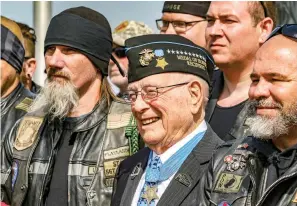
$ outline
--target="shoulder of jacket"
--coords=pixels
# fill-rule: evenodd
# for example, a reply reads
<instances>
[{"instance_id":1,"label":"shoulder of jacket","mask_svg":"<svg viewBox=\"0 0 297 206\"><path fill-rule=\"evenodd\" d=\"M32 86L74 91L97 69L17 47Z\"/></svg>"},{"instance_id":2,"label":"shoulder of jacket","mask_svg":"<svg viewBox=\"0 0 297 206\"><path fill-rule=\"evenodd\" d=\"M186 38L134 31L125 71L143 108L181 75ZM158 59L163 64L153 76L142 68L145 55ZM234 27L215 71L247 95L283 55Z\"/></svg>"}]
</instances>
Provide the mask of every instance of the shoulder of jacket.
<instances>
[{"instance_id":1,"label":"shoulder of jacket","mask_svg":"<svg viewBox=\"0 0 297 206\"><path fill-rule=\"evenodd\" d=\"M131 156L127 157L126 159L121 162L121 169L124 170L120 172L123 172L129 170L131 170L140 163L144 162L149 155L150 151L151 150L147 147L146 147L144 148L143 148L136 153Z\"/></svg>"}]
</instances>

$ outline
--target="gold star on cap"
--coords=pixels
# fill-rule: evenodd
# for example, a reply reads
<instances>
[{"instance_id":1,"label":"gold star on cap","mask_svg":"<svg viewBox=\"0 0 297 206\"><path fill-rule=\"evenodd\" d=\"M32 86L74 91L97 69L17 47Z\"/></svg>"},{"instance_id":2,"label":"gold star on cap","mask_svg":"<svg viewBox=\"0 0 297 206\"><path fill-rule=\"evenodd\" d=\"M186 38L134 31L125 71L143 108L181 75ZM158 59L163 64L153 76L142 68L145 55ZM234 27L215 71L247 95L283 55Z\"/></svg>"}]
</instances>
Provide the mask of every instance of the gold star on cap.
<instances>
[{"instance_id":1,"label":"gold star on cap","mask_svg":"<svg viewBox=\"0 0 297 206\"><path fill-rule=\"evenodd\" d=\"M148 205L150 204L152 200L156 199L160 199L159 198L157 194L157 185L150 187L152 186L146 185L145 193L142 195L142 199L143 198L146 200Z\"/></svg>"},{"instance_id":2,"label":"gold star on cap","mask_svg":"<svg viewBox=\"0 0 297 206\"><path fill-rule=\"evenodd\" d=\"M164 71L165 66L169 65L168 64L165 59L166 58L159 58L157 59L157 63L156 67L161 67Z\"/></svg>"}]
</instances>

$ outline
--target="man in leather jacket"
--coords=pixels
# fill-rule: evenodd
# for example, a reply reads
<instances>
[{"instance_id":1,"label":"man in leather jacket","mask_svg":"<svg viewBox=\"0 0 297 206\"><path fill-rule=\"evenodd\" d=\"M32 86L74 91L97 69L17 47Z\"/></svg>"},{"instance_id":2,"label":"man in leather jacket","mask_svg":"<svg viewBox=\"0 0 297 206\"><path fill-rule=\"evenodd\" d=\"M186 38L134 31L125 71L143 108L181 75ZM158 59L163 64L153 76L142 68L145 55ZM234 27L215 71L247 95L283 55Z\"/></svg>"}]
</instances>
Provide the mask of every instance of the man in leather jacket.
<instances>
[{"instance_id":1,"label":"man in leather jacket","mask_svg":"<svg viewBox=\"0 0 297 206\"><path fill-rule=\"evenodd\" d=\"M4 140L5 134L9 132L11 128L15 123L16 121L26 114L29 107L35 95L26 89L24 87L20 82L20 73L22 69L22 65L24 58L25 51L23 45L24 40L20 29L17 24L13 21L5 17L1 17L1 144Z\"/></svg>"},{"instance_id":2,"label":"man in leather jacket","mask_svg":"<svg viewBox=\"0 0 297 206\"><path fill-rule=\"evenodd\" d=\"M105 206L110 204L113 181L118 164L126 157L139 150L138 134L135 123L131 112L130 105L117 101L107 81L108 65L112 50L112 42L110 25L104 16L97 12L85 7L78 7L65 10L51 19L45 40L45 59L47 75L46 84L32 105L30 112L14 126L5 143L5 148L2 152L1 175L1 183L2 201L11 205L54 205L81 205L96 205Z\"/></svg>"},{"instance_id":3,"label":"man in leather jacket","mask_svg":"<svg viewBox=\"0 0 297 206\"><path fill-rule=\"evenodd\" d=\"M250 97L248 117L248 124L253 135L242 140L238 139L233 145L227 144L220 147L214 156L207 172L202 178L199 202L199 205L241 206L245 205L270 206L279 206L296 205L297 201L297 137L296 133L297 123L297 67L296 63L297 51L297 24L277 27L266 42L257 53L253 71L251 75L252 83L249 90L249 97Z\"/></svg>"},{"instance_id":4,"label":"man in leather jacket","mask_svg":"<svg viewBox=\"0 0 297 206\"><path fill-rule=\"evenodd\" d=\"M235 1L224 2L220 1L212 1L208 10L206 17L208 21L206 29L206 47L214 57L215 62L219 69L214 72L213 79L213 87L208 104L206 108L206 119L217 134L225 141L232 140L250 135L246 122L246 116L247 108L246 104L248 97L248 90L251 82L249 76L252 71L254 57L258 49L264 42L272 30L275 23L276 17L275 7L273 2L262 2L255 1L251 2Z\"/></svg>"}]
</instances>

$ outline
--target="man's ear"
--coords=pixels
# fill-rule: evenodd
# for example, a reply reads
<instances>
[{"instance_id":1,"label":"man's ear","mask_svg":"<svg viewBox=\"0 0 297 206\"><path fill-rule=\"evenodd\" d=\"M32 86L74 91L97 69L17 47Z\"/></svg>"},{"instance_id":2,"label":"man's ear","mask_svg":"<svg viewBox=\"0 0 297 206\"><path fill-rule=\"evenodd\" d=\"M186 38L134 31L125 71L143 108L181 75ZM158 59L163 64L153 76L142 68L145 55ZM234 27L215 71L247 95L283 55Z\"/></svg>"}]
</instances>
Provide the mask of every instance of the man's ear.
<instances>
[{"instance_id":1,"label":"man's ear","mask_svg":"<svg viewBox=\"0 0 297 206\"><path fill-rule=\"evenodd\" d=\"M273 29L274 24L273 20L269 17L264 18L259 24L258 24L260 32L259 43L262 45L266 40L272 31Z\"/></svg>"},{"instance_id":2,"label":"man's ear","mask_svg":"<svg viewBox=\"0 0 297 206\"><path fill-rule=\"evenodd\" d=\"M36 69L36 60L35 58L31 58L27 60L25 64L26 64L25 67L25 74L27 78L28 76L28 75L32 78L34 73Z\"/></svg>"},{"instance_id":3,"label":"man's ear","mask_svg":"<svg viewBox=\"0 0 297 206\"><path fill-rule=\"evenodd\" d=\"M197 81L192 81L191 83L190 81L188 88L190 95L189 105L193 114L197 114L201 108L201 107L203 103L203 93L202 85Z\"/></svg>"}]
</instances>

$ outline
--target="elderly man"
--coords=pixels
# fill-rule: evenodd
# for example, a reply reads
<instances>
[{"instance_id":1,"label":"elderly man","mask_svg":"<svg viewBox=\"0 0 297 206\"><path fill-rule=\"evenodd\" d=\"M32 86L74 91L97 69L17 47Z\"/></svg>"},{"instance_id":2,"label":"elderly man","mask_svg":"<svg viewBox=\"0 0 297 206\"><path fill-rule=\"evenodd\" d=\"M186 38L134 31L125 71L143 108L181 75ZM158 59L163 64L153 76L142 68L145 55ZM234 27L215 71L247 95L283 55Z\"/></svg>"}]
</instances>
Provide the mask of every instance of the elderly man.
<instances>
[{"instance_id":1,"label":"elderly man","mask_svg":"<svg viewBox=\"0 0 297 206\"><path fill-rule=\"evenodd\" d=\"M25 57L22 70L20 77L22 82L27 89L34 93L39 93L41 89L41 87L32 80L34 74L37 67L37 63L35 57L35 45L36 39L35 30L27 25L22 23L17 22L17 23L21 29L24 38L25 52Z\"/></svg>"},{"instance_id":2,"label":"elderly man","mask_svg":"<svg viewBox=\"0 0 297 206\"><path fill-rule=\"evenodd\" d=\"M45 205L49 206L66 205L98 205L102 206L110 205L113 181L118 164L126 157L138 151L138 138L136 126L134 126L130 105L114 101L115 98L107 81L108 66L112 49L112 42L110 25L104 16L93 10L83 7L79 7L66 10L52 18L45 39L45 59L47 74L46 84L37 98L34 102L30 112L17 124L13 128L5 144L5 149L2 153L1 172L1 182L4 201L12 205Z\"/></svg>"},{"instance_id":3,"label":"elderly man","mask_svg":"<svg viewBox=\"0 0 297 206\"><path fill-rule=\"evenodd\" d=\"M249 135L249 130L245 122L247 109L245 105L248 98L248 90L251 83L249 76L252 71L253 62L256 52L266 39L271 32L276 19L275 14L275 8L273 2L241 2L233 1L225 2L213 1L210 5L207 15L208 24L206 30L206 36L207 48L213 56L216 64L220 68L214 73L212 94L206 109L206 119L217 134L225 141L235 139Z\"/></svg>"},{"instance_id":4,"label":"elderly man","mask_svg":"<svg viewBox=\"0 0 297 206\"><path fill-rule=\"evenodd\" d=\"M297 141L297 66L296 62L297 54L297 24L292 25L285 25L274 30L271 36L258 51L256 57L252 74L250 75L252 82L249 91L250 102L249 106L248 123L252 136L237 141L233 146L227 145L219 149L213 160L208 172L202 179L203 191L198 192L201 196L199 200L200 205L222 205L226 206L230 205L239 206L245 205L270 206L279 206L296 205L297 201L297 192L296 188L297 184L297 163L296 159Z\"/></svg>"},{"instance_id":5,"label":"elderly man","mask_svg":"<svg viewBox=\"0 0 297 206\"><path fill-rule=\"evenodd\" d=\"M24 87L20 82L20 74L22 70L22 66L24 58L25 52L23 44L24 44L24 40L20 29L17 24L13 21L5 17L1 16L1 144L4 140L5 134L9 132L11 128L15 123L15 122L27 113L28 108L32 102L33 98L35 98L35 95L26 89Z\"/></svg>"},{"instance_id":6,"label":"elderly man","mask_svg":"<svg viewBox=\"0 0 297 206\"><path fill-rule=\"evenodd\" d=\"M206 16L207 11L211 2L208 1L166 1L165 0L162 12L163 14L161 19L156 20L157 28L160 30L161 34L175 34L180 35L190 40L196 44L202 47L206 47L205 34L205 30L207 25Z\"/></svg>"},{"instance_id":7,"label":"elderly man","mask_svg":"<svg viewBox=\"0 0 297 206\"><path fill-rule=\"evenodd\" d=\"M124 21L115 28L112 34L113 42L113 50L112 54L114 58L118 61L120 66L124 73L123 76L120 72L116 64L112 61L110 61L108 72L108 76L115 94L121 97L124 91L126 91L128 83L127 75L128 67L128 60L125 53L124 46L125 40L134 37L142 35L151 34L153 33L153 30L147 25L141 22L133 21Z\"/></svg>"},{"instance_id":8,"label":"elderly man","mask_svg":"<svg viewBox=\"0 0 297 206\"><path fill-rule=\"evenodd\" d=\"M139 131L147 147L122 162L118 170L112 205L192 205L197 199L196 189L202 174L207 166L214 149L222 142L204 120L204 107L207 99L211 75L214 68L213 59L207 51L185 38L177 35L147 35L126 40L129 63L127 99L131 102L132 111L136 119Z\"/></svg>"}]
</instances>

